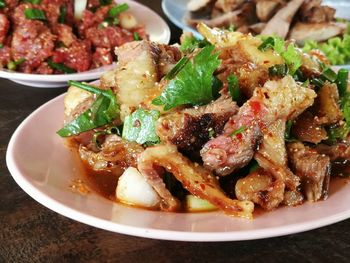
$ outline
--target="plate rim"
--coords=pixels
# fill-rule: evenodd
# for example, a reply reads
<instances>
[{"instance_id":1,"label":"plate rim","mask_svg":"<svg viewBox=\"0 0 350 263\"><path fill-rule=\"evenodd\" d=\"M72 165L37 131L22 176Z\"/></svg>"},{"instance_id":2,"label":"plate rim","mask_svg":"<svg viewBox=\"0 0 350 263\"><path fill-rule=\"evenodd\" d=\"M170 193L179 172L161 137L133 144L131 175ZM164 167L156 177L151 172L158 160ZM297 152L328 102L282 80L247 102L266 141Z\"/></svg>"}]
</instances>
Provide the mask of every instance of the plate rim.
<instances>
[{"instance_id":1,"label":"plate rim","mask_svg":"<svg viewBox=\"0 0 350 263\"><path fill-rule=\"evenodd\" d=\"M311 230L342 221L350 217L350 210L342 211L317 220L311 220L306 222L290 224L286 226L270 227L259 229L237 231L213 232L196 232L158 229L126 225L109 220L103 219L77 210L49 196L33 185L21 171L20 166L16 165L14 154L16 146L15 142L23 130L31 121L36 115L53 105L64 98L66 92L43 104L26 117L16 129L12 135L7 148L6 155L6 163L9 171L12 177L22 190L39 203L45 207L61 215L79 222L98 228L122 234L147 238L177 241L206 242L236 241L253 240L282 236ZM216 214L221 212L206 212Z\"/></svg>"}]
</instances>

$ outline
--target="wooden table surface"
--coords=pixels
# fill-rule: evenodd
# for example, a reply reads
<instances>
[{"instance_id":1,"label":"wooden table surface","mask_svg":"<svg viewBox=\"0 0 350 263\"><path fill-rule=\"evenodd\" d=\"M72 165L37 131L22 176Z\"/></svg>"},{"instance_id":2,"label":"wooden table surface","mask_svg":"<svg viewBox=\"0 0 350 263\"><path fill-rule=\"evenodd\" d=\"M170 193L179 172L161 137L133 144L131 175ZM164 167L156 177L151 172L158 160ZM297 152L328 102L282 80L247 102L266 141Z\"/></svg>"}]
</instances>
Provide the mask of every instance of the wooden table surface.
<instances>
[{"instance_id":1,"label":"wooden table surface","mask_svg":"<svg viewBox=\"0 0 350 263\"><path fill-rule=\"evenodd\" d=\"M193 242L179 242L155 240L135 237L114 233L92 227L69 219L51 211L35 201L22 190L13 180L6 166L5 157L7 145L12 134L18 125L34 110L47 101L64 92L67 88L49 89L38 89L20 85L4 79L0 79L0 262L168 262L292 262L296 260L303 262L350 262L350 220L345 221L316 230L282 237L251 241L207 243ZM143 0L144 4L148 5L165 18L160 6L160 1L149 1ZM171 27L174 41L178 38L180 31L168 21Z\"/></svg>"}]
</instances>

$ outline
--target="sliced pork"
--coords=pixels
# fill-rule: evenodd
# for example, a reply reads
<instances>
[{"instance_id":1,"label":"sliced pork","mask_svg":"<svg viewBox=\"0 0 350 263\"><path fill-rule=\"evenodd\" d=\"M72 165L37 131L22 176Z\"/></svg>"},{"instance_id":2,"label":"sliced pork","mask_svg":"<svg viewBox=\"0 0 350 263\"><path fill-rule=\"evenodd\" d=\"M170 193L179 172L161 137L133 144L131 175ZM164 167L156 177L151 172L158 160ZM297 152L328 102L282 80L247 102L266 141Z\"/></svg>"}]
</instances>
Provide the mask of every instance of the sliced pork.
<instances>
[{"instance_id":1,"label":"sliced pork","mask_svg":"<svg viewBox=\"0 0 350 263\"><path fill-rule=\"evenodd\" d=\"M308 201L316 201L323 200L327 199L328 195L329 184L330 178L330 159L328 156L317 153L317 151L310 148L306 146L299 142L291 143L287 144L288 155L289 161L292 169L295 173L301 180L301 186L302 192L305 196Z\"/></svg>"},{"instance_id":2,"label":"sliced pork","mask_svg":"<svg viewBox=\"0 0 350 263\"><path fill-rule=\"evenodd\" d=\"M237 115L231 118L225 126L223 134L213 139L206 143L201 151L201 155L206 168L215 172L219 175L226 175L231 173L236 169L244 166L250 161L254 154L256 148L262 139L261 128L267 127L277 120L280 119L286 120L295 118L308 107L313 104L314 99L316 96L315 92L310 89L300 86L289 76L277 81L270 81L266 82L263 88L256 89L252 98L247 101L240 109Z\"/></svg>"}]
</instances>

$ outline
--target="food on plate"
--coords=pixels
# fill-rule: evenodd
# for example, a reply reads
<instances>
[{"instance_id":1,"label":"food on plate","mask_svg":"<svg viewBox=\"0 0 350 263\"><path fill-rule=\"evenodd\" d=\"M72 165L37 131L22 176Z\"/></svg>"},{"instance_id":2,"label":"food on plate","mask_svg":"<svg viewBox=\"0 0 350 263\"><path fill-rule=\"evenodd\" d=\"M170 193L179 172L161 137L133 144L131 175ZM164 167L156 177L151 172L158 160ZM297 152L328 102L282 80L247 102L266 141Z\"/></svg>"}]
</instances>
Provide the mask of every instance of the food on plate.
<instances>
[{"instance_id":1,"label":"food on plate","mask_svg":"<svg viewBox=\"0 0 350 263\"><path fill-rule=\"evenodd\" d=\"M340 65L350 63L350 41L348 21L335 18L335 9L329 6L322 4L322 0L222 0L210 1L190 0L187 6L189 13L185 19L188 24L195 27L200 21L212 27L229 28L240 32L265 35L276 35L284 39L291 39L301 46L305 46L304 51L309 51L313 49L318 49L325 53L332 65Z\"/></svg>"},{"instance_id":2,"label":"food on plate","mask_svg":"<svg viewBox=\"0 0 350 263\"><path fill-rule=\"evenodd\" d=\"M61 136L67 138L77 151L84 166L86 178L93 188L111 200L146 208L172 212L221 210L234 217L252 218L256 206L268 211L284 206L295 206L307 201L314 202L328 199L331 178L337 176L349 176L350 128L350 87L348 83L348 72L342 69L337 73L330 69L318 55L304 53L291 42L275 37L260 38L247 34L214 28L199 23L198 28L205 40L197 40L190 34L182 35L181 45L161 45L144 40L127 43L117 49L118 62L115 69L104 74L97 85L71 81L69 90L65 98L64 127L57 132Z\"/></svg>"},{"instance_id":3,"label":"food on plate","mask_svg":"<svg viewBox=\"0 0 350 263\"><path fill-rule=\"evenodd\" d=\"M56 1L40 0L38 1L1 1L0 10L0 68L26 73L43 74L57 74L81 72L111 64L115 61L114 48L128 42L148 38L144 26L139 24L136 19L129 11L129 6L125 3L117 3L111 0L107 1L94 1L66 0Z\"/></svg>"}]
</instances>

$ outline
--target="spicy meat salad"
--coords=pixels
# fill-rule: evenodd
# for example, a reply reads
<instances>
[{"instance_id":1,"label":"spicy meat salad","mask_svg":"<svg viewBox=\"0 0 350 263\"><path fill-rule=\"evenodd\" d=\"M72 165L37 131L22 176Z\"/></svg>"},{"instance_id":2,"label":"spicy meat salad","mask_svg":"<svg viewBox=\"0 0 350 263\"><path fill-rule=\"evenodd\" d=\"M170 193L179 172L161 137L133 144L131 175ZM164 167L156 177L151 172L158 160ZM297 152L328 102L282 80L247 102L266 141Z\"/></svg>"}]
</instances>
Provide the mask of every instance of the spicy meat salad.
<instances>
[{"instance_id":1,"label":"spicy meat salad","mask_svg":"<svg viewBox=\"0 0 350 263\"><path fill-rule=\"evenodd\" d=\"M118 63L114 70L103 75L98 86L72 81L65 99L65 126L57 132L61 137L68 137L76 148L87 172L87 177L97 191L110 199L127 204L166 211L198 211L218 209L237 217L252 218L255 206L269 211L282 206L295 206L307 201L315 202L327 199L330 180L334 176L349 176L350 130L348 71L342 69L337 73L330 69L323 57L317 57L304 53L293 44L276 37L259 38L237 32L222 31L200 24L198 30L204 36L204 40L197 40L190 35L183 36L181 46L161 45L144 40L125 44L117 49Z\"/></svg>"},{"instance_id":2,"label":"spicy meat salad","mask_svg":"<svg viewBox=\"0 0 350 263\"><path fill-rule=\"evenodd\" d=\"M138 24L137 20L129 11L129 6L125 3L116 3L112 0L106 1L96 1L92 0L86 1L60 0L50 1L46 0L18 1L7 0L0 2L0 67L21 72L41 74L56 74L81 72L102 66L111 64L115 59L114 48L128 42L147 38L144 26Z\"/></svg>"}]
</instances>

